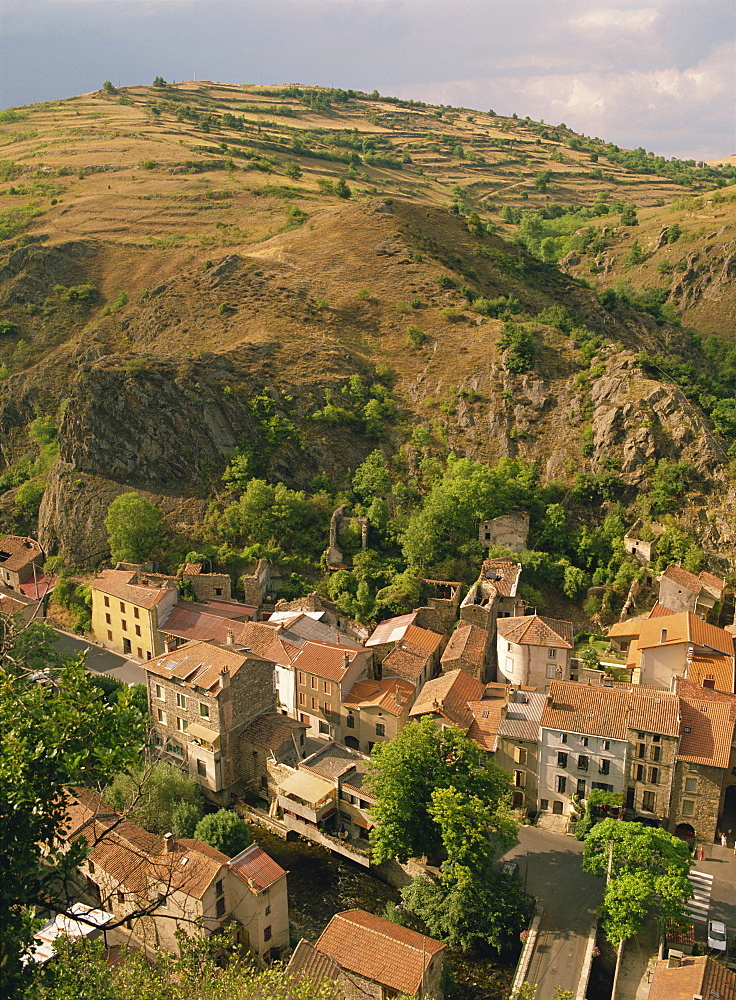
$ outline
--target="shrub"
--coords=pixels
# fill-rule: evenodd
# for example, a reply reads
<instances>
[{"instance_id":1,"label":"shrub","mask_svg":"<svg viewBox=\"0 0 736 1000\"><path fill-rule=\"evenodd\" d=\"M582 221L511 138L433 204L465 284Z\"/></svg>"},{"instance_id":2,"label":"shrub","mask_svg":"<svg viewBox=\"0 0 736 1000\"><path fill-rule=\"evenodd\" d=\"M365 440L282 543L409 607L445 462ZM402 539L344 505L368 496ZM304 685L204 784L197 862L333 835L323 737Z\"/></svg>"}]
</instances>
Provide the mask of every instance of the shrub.
<instances>
[{"instance_id":1,"label":"shrub","mask_svg":"<svg viewBox=\"0 0 736 1000\"><path fill-rule=\"evenodd\" d=\"M536 353L536 346L531 334L525 326L515 324L507 321L503 327L499 345L504 353L503 363L507 370L516 373L523 373L529 371L533 366Z\"/></svg>"},{"instance_id":2,"label":"shrub","mask_svg":"<svg viewBox=\"0 0 736 1000\"><path fill-rule=\"evenodd\" d=\"M420 328L413 324L412 324L407 327L407 336L410 343L413 347L419 347L426 341L426 335Z\"/></svg>"},{"instance_id":3,"label":"shrub","mask_svg":"<svg viewBox=\"0 0 736 1000\"><path fill-rule=\"evenodd\" d=\"M198 822L194 832L195 838L204 841L230 858L234 857L251 844L252 838L248 824L235 813L226 809L221 809L216 812L205 816Z\"/></svg>"}]
</instances>

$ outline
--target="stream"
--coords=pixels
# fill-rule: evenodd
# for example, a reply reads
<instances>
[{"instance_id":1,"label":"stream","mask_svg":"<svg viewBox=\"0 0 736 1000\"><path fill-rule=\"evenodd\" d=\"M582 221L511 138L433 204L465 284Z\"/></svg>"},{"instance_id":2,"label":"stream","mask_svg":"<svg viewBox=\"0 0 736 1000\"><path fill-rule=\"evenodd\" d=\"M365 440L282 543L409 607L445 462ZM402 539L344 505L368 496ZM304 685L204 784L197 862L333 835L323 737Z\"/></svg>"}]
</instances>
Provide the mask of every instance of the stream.
<instances>
[{"instance_id":1,"label":"stream","mask_svg":"<svg viewBox=\"0 0 736 1000\"><path fill-rule=\"evenodd\" d=\"M286 841L253 823L251 830L257 843L288 872L288 887L290 918L293 938L314 941L335 913L354 908L360 908L382 916L387 902L399 902L399 892L364 868L307 841ZM447 1000L506 1000L514 973L514 963L507 965L484 956L467 955L448 949L446 962L457 985L454 991L446 991Z\"/></svg>"}]
</instances>

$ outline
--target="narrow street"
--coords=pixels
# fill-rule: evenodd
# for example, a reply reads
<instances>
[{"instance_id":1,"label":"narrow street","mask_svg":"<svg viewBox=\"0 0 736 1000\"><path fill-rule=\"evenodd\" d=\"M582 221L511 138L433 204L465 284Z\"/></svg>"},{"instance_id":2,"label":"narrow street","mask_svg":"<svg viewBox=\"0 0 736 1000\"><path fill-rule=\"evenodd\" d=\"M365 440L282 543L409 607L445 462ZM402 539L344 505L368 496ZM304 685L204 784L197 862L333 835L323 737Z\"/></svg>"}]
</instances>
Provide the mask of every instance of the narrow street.
<instances>
[{"instance_id":1,"label":"narrow street","mask_svg":"<svg viewBox=\"0 0 736 1000\"><path fill-rule=\"evenodd\" d=\"M137 662L126 658L120 654L104 649L79 637L57 630L58 639L55 643L56 648L63 652L77 653L82 650L87 650L85 661L86 668L90 671L96 673L106 673L123 683L130 684L146 683L145 669Z\"/></svg>"}]
</instances>

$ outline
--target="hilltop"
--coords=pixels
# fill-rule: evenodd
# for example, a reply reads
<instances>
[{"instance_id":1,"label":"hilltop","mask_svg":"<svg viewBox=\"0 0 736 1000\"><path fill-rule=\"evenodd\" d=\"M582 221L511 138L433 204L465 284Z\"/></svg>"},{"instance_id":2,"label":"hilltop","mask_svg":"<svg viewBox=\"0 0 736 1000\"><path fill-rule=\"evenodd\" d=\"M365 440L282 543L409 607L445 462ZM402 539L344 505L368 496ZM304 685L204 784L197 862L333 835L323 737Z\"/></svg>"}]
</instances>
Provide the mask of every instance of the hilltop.
<instances>
[{"instance_id":1,"label":"hilltop","mask_svg":"<svg viewBox=\"0 0 736 1000\"><path fill-rule=\"evenodd\" d=\"M729 353L734 317L735 167L671 161L526 119L304 87L264 88L187 83L100 92L0 113L0 343L5 526L31 523L40 501L40 535L47 548L91 565L107 555L102 520L108 504L122 489L134 487L162 504L170 525L193 544L224 465L246 443L260 454L259 474L309 491L320 473L339 489L377 444L387 457L401 454L410 474L423 461L453 453L491 462L504 456L537 462L544 480L567 483L617 470L626 503L646 487L658 459L692 464L686 522L708 548L726 555L733 545L728 409L718 405L735 395ZM373 403L373 421L334 401L356 373ZM38 438L39 417L58 426L58 453ZM513 363L514 352L532 342L530 363Z\"/></svg>"}]
</instances>

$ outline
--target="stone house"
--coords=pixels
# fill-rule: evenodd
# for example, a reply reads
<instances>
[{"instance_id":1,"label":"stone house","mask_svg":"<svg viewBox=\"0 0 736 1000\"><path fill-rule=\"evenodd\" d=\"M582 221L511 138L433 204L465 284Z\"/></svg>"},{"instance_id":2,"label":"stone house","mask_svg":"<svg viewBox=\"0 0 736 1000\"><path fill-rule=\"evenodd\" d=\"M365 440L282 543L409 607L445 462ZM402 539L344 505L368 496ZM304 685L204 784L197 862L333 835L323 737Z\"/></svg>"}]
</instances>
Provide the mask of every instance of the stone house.
<instances>
[{"instance_id":1,"label":"stone house","mask_svg":"<svg viewBox=\"0 0 736 1000\"><path fill-rule=\"evenodd\" d=\"M160 619L159 630L163 636L164 651L169 652L190 641L207 641L226 642L229 633L237 634L243 623L253 618L257 610L250 606L228 601L211 601L206 604L187 600L177 600L171 609Z\"/></svg>"},{"instance_id":2,"label":"stone house","mask_svg":"<svg viewBox=\"0 0 736 1000\"><path fill-rule=\"evenodd\" d=\"M522 570L522 565L509 558L484 560L478 580L471 586L460 607L460 618L488 631L492 637L496 635L496 620L500 618L513 617L523 614L525 607L523 600L518 596L517 592Z\"/></svg>"},{"instance_id":3,"label":"stone house","mask_svg":"<svg viewBox=\"0 0 736 1000\"><path fill-rule=\"evenodd\" d=\"M570 658L573 645L573 627L571 622L553 619L534 614L497 620L497 656L499 680L503 680L515 686L530 686L545 690L553 680L568 680L570 676Z\"/></svg>"},{"instance_id":4,"label":"stone house","mask_svg":"<svg viewBox=\"0 0 736 1000\"><path fill-rule=\"evenodd\" d=\"M306 725L282 714L273 712L259 715L243 730L239 737L240 775L247 789L253 791L270 804L277 798L279 783L290 775L307 752Z\"/></svg>"},{"instance_id":5,"label":"stone house","mask_svg":"<svg viewBox=\"0 0 736 1000\"><path fill-rule=\"evenodd\" d=\"M342 701L340 726L341 740L346 746L371 754L374 744L393 740L409 719L409 713L416 696L416 685L400 677L385 677L381 679L367 679L356 681Z\"/></svg>"},{"instance_id":6,"label":"stone house","mask_svg":"<svg viewBox=\"0 0 736 1000\"><path fill-rule=\"evenodd\" d=\"M441 658L441 668L445 673L458 669L465 671L484 683L495 680L495 651L490 632L466 621L461 621L451 636Z\"/></svg>"},{"instance_id":7,"label":"stone house","mask_svg":"<svg viewBox=\"0 0 736 1000\"><path fill-rule=\"evenodd\" d=\"M237 630L237 644L275 663L275 691L277 710L296 719L297 714L296 677L294 663L303 642L296 643L287 637L278 623L262 622L246 622Z\"/></svg>"},{"instance_id":8,"label":"stone house","mask_svg":"<svg viewBox=\"0 0 736 1000\"><path fill-rule=\"evenodd\" d=\"M314 945L315 950L332 961L340 970L338 981L339 990L346 1000L380 1000L401 994L429 1000L443 1000L442 974L445 945L429 937L362 910L357 909L335 914Z\"/></svg>"},{"instance_id":9,"label":"stone house","mask_svg":"<svg viewBox=\"0 0 736 1000\"><path fill-rule=\"evenodd\" d=\"M709 956L687 956L670 951L669 957L656 962L652 974L648 996L648 1000L696 1000L696 998L717 998L717 1000L736 1000L736 973Z\"/></svg>"},{"instance_id":10,"label":"stone house","mask_svg":"<svg viewBox=\"0 0 736 1000\"><path fill-rule=\"evenodd\" d=\"M467 733L473 721L473 714L467 703L479 701L483 696L485 688L483 683L464 671L458 669L440 676L427 682L418 694L410 713L413 720L428 716L434 719L442 729L448 724L456 725Z\"/></svg>"},{"instance_id":11,"label":"stone house","mask_svg":"<svg viewBox=\"0 0 736 1000\"><path fill-rule=\"evenodd\" d=\"M736 750L734 746L734 731L736 724L736 697L701 688L689 681L677 681L681 718L681 735L673 785L669 827L670 831L690 836L702 842L710 843L716 838L725 810L732 814L736 806ZM736 830L722 831L733 836Z\"/></svg>"},{"instance_id":12,"label":"stone house","mask_svg":"<svg viewBox=\"0 0 736 1000\"><path fill-rule=\"evenodd\" d=\"M275 711L274 663L232 643L193 642L146 662L148 697L155 742L167 759L177 763L199 783L207 797L222 804L228 804L231 795L242 793L238 736L259 714Z\"/></svg>"},{"instance_id":13,"label":"stone house","mask_svg":"<svg viewBox=\"0 0 736 1000\"><path fill-rule=\"evenodd\" d=\"M280 957L289 945L286 872L255 844L232 860L203 841L153 835L108 807L96 791L78 788L68 795L64 841L71 844L84 837L89 854L79 869L86 893L124 925L130 936L130 943L150 953L157 948L178 953L177 929L192 935L207 937L234 921L239 943L261 957Z\"/></svg>"},{"instance_id":14,"label":"stone house","mask_svg":"<svg viewBox=\"0 0 736 1000\"><path fill-rule=\"evenodd\" d=\"M419 691L425 682L439 674L440 658L444 643L444 637L435 632L412 625L407 629L403 638L385 657L380 668L383 676L392 677L400 677L410 682Z\"/></svg>"},{"instance_id":15,"label":"stone house","mask_svg":"<svg viewBox=\"0 0 736 1000\"><path fill-rule=\"evenodd\" d=\"M426 587L432 587L433 595L427 598L427 608L436 611L439 620L439 624L444 632L449 632L453 629L458 617L463 585L461 581L449 581L429 579L421 579L420 582Z\"/></svg>"},{"instance_id":16,"label":"stone house","mask_svg":"<svg viewBox=\"0 0 736 1000\"><path fill-rule=\"evenodd\" d=\"M229 574L213 573L202 573L203 567L201 563L186 563L180 569L179 576L181 580L190 584L196 600L205 602L215 600L229 601L231 597L231 579Z\"/></svg>"},{"instance_id":17,"label":"stone house","mask_svg":"<svg viewBox=\"0 0 736 1000\"><path fill-rule=\"evenodd\" d=\"M511 775L513 788L512 797L512 808L533 812L538 810L538 766L541 717L546 703L546 695L536 691L519 688L507 688L497 725L497 747L494 760L497 765ZM475 716L488 699L472 707Z\"/></svg>"},{"instance_id":18,"label":"stone house","mask_svg":"<svg viewBox=\"0 0 736 1000\"><path fill-rule=\"evenodd\" d=\"M359 647L308 641L304 644L294 658L293 664L296 675L296 710L300 721L307 725L311 736L333 739L338 735L341 723L341 705L347 693L357 680L372 676L372 651Z\"/></svg>"},{"instance_id":19,"label":"stone house","mask_svg":"<svg viewBox=\"0 0 736 1000\"><path fill-rule=\"evenodd\" d=\"M12 591L21 591L21 585L35 577L43 577L43 564L45 560L45 554L39 543L34 539L26 536L4 535L0 540L0 585Z\"/></svg>"},{"instance_id":20,"label":"stone house","mask_svg":"<svg viewBox=\"0 0 736 1000\"><path fill-rule=\"evenodd\" d=\"M713 611L717 603L722 602L725 589L725 580L703 571L696 575L687 571L676 565L669 565L660 578L659 585L659 602L676 613L689 612L706 617Z\"/></svg>"},{"instance_id":21,"label":"stone house","mask_svg":"<svg viewBox=\"0 0 736 1000\"><path fill-rule=\"evenodd\" d=\"M627 554L631 555L642 565L646 565L652 560L657 541L665 529L663 524L650 523L646 528L641 518L637 520L628 530L623 540L624 548Z\"/></svg>"},{"instance_id":22,"label":"stone house","mask_svg":"<svg viewBox=\"0 0 736 1000\"><path fill-rule=\"evenodd\" d=\"M444 649L445 631L437 612L430 608L420 608L408 614L389 619L379 623L365 642L365 646L373 651L375 664L380 666L389 653L408 642L418 646L441 645ZM435 633L439 640L422 635L427 631ZM437 659L439 663L439 652Z\"/></svg>"},{"instance_id":23,"label":"stone house","mask_svg":"<svg viewBox=\"0 0 736 1000\"><path fill-rule=\"evenodd\" d=\"M480 544L487 548L498 546L504 547L518 554L522 552L526 547L530 523L530 518L527 512L517 511L488 520L480 521L478 527Z\"/></svg>"}]
</instances>

